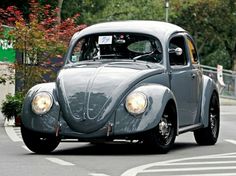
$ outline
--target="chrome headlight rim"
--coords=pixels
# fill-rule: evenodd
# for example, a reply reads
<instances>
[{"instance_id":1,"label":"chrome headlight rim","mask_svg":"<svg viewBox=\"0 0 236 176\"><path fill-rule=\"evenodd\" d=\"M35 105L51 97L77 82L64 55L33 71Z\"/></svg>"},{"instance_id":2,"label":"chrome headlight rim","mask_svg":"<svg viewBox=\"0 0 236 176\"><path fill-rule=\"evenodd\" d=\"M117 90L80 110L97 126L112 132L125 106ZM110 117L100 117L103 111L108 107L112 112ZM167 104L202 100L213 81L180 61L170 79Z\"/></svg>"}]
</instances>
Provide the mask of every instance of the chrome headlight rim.
<instances>
[{"instance_id":1,"label":"chrome headlight rim","mask_svg":"<svg viewBox=\"0 0 236 176\"><path fill-rule=\"evenodd\" d=\"M142 114L146 111L148 105L148 101L147 96L145 93L138 91L134 91L129 94L128 95L126 98L125 103L125 107L128 113L129 113L134 116L138 116ZM137 98L137 97L141 98L143 102L141 103L143 103L142 107L138 110L134 111L136 110L131 108L135 108L131 106L133 105L131 105L129 103L130 99L133 99L134 102L135 98Z\"/></svg>"},{"instance_id":2,"label":"chrome headlight rim","mask_svg":"<svg viewBox=\"0 0 236 176\"><path fill-rule=\"evenodd\" d=\"M43 115L49 112L51 109L54 101L53 100L53 95L52 97L51 93L44 91L40 91L42 92L37 92L34 96L31 102L31 108L33 112L37 115ZM40 96L45 96L50 99L49 106L48 104L45 110L41 109L43 108L38 108L42 110L41 111L37 110L35 109L37 109L36 106L38 104L33 103L35 102L37 97L39 97Z\"/></svg>"}]
</instances>

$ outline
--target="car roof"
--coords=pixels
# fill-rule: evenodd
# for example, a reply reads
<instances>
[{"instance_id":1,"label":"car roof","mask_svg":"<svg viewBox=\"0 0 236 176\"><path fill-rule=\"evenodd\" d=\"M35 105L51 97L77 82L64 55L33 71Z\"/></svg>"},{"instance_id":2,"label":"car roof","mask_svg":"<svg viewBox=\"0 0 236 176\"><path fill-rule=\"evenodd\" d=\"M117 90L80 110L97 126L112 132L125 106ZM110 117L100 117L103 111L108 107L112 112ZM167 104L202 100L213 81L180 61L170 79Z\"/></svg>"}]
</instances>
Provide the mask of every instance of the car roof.
<instances>
[{"instance_id":1,"label":"car roof","mask_svg":"<svg viewBox=\"0 0 236 176\"><path fill-rule=\"evenodd\" d=\"M161 40L166 38L172 34L175 33L180 32L184 32L186 31L182 28L176 25L170 23L158 21L150 21L136 20L132 20L130 21L121 21L109 22L99 23L88 27L77 33L72 38L76 38L84 36L91 34L99 33L120 32L143 33L155 36L159 38Z\"/></svg>"}]
</instances>

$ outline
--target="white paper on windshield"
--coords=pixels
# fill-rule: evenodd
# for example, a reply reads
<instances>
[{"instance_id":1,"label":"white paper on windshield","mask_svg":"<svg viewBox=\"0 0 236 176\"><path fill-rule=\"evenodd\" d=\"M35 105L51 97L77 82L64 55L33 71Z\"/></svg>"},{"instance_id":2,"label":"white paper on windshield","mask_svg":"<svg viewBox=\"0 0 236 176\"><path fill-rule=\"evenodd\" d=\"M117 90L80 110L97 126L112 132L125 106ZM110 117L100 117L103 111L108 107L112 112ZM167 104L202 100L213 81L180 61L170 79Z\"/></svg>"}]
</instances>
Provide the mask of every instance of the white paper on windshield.
<instances>
[{"instance_id":1,"label":"white paper on windshield","mask_svg":"<svg viewBox=\"0 0 236 176\"><path fill-rule=\"evenodd\" d=\"M112 36L99 36L98 40L98 44L101 45L113 44L112 43Z\"/></svg>"}]
</instances>

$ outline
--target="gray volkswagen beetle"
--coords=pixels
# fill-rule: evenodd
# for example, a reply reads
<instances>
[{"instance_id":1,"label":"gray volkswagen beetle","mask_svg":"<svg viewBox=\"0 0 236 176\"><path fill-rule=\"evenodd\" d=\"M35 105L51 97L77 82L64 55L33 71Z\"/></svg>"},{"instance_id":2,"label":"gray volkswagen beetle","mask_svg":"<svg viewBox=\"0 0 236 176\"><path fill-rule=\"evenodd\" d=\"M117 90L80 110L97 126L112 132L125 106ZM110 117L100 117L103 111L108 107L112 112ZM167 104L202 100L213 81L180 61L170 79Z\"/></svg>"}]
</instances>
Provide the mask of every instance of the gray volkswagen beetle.
<instances>
[{"instance_id":1,"label":"gray volkswagen beetle","mask_svg":"<svg viewBox=\"0 0 236 176\"><path fill-rule=\"evenodd\" d=\"M220 122L219 96L216 85L212 79L204 75L199 66L199 58L192 37L182 28L169 23L152 21L125 21L121 22L110 22L93 25L77 33L72 37L68 51L65 57L65 65L60 71L55 82L39 84L30 89L24 101L22 116L22 125L21 130L23 139L27 147L35 153L47 153L53 151L62 139L77 139L82 142L113 141L123 139L130 141L135 140L147 144L158 152L165 153L169 151L174 143L176 136L185 132L193 132L197 143L201 145L212 145L216 143L218 138Z\"/></svg>"}]
</instances>

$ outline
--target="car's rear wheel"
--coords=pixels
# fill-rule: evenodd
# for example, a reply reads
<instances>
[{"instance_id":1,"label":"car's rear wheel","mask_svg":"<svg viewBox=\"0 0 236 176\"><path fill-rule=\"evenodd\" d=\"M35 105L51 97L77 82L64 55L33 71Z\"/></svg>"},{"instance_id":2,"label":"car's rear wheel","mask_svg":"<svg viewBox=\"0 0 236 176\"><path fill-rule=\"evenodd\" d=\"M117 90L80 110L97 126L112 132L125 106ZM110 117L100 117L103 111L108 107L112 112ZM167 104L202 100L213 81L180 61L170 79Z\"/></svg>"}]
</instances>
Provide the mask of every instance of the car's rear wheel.
<instances>
[{"instance_id":1,"label":"car's rear wheel","mask_svg":"<svg viewBox=\"0 0 236 176\"><path fill-rule=\"evenodd\" d=\"M195 132L194 130L194 135L196 142L200 145L214 145L217 141L219 133L220 123L220 114L219 105L219 101L218 97L216 93L213 93L213 94L210 101L209 111L209 115L208 119L209 119L208 127L196 130Z\"/></svg>"},{"instance_id":2,"label":"car's rear wheel","mask_svg":"<svg viewBox=\"0 0 236 176\"><path fill-rule=\"evenodd\" d=\"M39 133L33 131L28 129L22 125L21 128L22 137L25 144L30 150L36 153L43 154L49 153L55 149L59 144L60 143L60 139L53 135L47 135Z\"/></svg>"},{"instance_id":3,"label":"car's rear wheel","mask_svg":"<svg viewBox=\"0 0 236 176\"><path fill-rule=\"evenodd\" d=\"M174 143L176 136L176 110L174 106L170 104L166 107L161 119L156 128L151 131L146 138L146 143L152 146L153 149L158 151L160 153L167 153L172 147Z\"/></svg>"}]
</instances>

